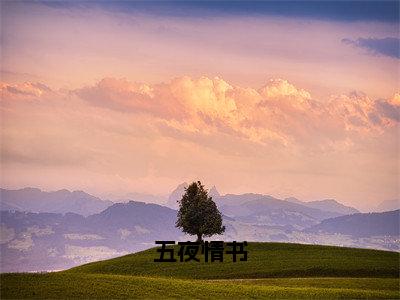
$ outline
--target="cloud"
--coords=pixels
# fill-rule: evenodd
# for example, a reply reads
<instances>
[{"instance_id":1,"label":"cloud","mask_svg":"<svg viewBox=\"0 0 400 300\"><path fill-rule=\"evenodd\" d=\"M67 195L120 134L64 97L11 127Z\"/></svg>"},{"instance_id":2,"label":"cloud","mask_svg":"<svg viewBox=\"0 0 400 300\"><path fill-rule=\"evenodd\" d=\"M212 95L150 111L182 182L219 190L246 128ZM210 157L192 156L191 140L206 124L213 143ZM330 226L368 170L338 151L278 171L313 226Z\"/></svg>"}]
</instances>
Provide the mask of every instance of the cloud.
<instances>
[{"instance_id":1,"label":"cloud","mask_svg":"<svg viewBox=\"0 0 400 300\"><path fill-rule=\"evenodd\" d=\"M168 120L183 121L191 120L197 116L199 118L208 116L221 117L227 116L231 111L235 109L235 102L228 98L227 91L232 88L224 81L218 78L211 79L204 77L194 80L188 77L181 77L173 80L168 83L149 85L141 83L130 82L125 79L106 78L97 83L95 86L86 87L75 91L78 96L94 105L134 113L145 113Z\"/></svg>"},{"instance_id":2,"label":"cloud","mask_svg":"<svg viewBox=\"0 0 400 300\"><path fill-rule=\"evenodd\" d=\"M397 122L396 111L399 107L391 100L383 100L375 101L363 94L354 92L347 95L334 95L323 101L314 100L308 91L297 87L283 79L272 79L260 89L246 88L230 84L219 77L210 78L204 76L196 79L188 77L175 78L169 82L150 84L131 82L125 79L106 78L94 85L79 89L73 92L92 105L133 114L143 114L156 118L154 123L164 132L174 132L174 137L180 132L182 137L195 134L213 135L218 134L229 135L263 145L267 145L272 141L285 146L292 145L299 145L307 147L323 147L327 145L348 144L348 139L357 134L374 135L382 133L386 127L391 127Z\"/></svg>"},{"instance_id":3,"label":"cloud","mask_svg":"<svg viewBox=\"0 0 400 300\"><path fill-rule=\"evenodd\" d=\"M264 145L273 141L283 145L297 144L311 146L345 139L354 134L379 134L399 122L399 93L387 100L373 100L364 94L355 92L345 95L333 95L329 98L318 101L312 97L311 93L294 85L283 79L272 79L259 89L233 85L218 77L211 78L207 77L193 78L185 76L167 82L152 84L131 82L126 79L105 78L93 85L74 90L54 91L42 83L1 84L2 100L12 103L14 101L52 102L56 99L66 102L72 96L83 100L95 109L114 111L124 114L128 118L133 118L133 115L141 115L150 120L153 127L165 132L182 132L182 137L194 134L214 135L219 134L229 135Z\"/></svg>"},{"instance_id":4,"label":"cloud","mask_svg":"<svg viewBox=\"0 0 400 300\"><path fill-rule=\"evenodd\" d=\"M46 94L52 93L52 90L44 84L40 83L27 82L18 84L9 84L0 82L0 89L2 97L2 100L9 99L11 98L16 100L21 99L25 100L43 97Z\"/></svg>"},{"instance_id":5,"label":"cloud","mask_svg":"<svg viewBox=\"0 0 400 300\"><path fill-rule=\"evenodd\" d=\"M397 37L397 25L390 23L342 23L313 20L305 22L295 18L268 18L258 15L251 18L244 16L230 16L206 19L201 18L161 16L157 17L140 13L126 14L127 10L110 12L102 9L83 9L82 6L102 6L97 3L75 3L76 9L55 9L32 2L17 3L13 1L5 6L2 51L2 68L6 71L2 78L8 82L43 81L52 87L76 88L103 77L128 78L133 81L160 82L172 77L186 75L196 77L206 74L223 78L244 86L260 87L267 76L281 76L300 83L303 88L312 89L315 94L334 93L338 88L362 90L374 97L381 97L382 91L391 94L396 87L397 66L389 60L377 60L373 57L360 55L339 42L342 37ZM349 5L339 4L348 13ZM163 10L157 3L149 6L157 6L159 10ZM317 9L321 9L320 5L311 4ZM104 41L113 47L104 47ZM127 6L138 7L136 2ZM355 5L365 7L365 2ZM397 11L386 8L393 14ZM45 36L42 28L47 28ZM352 12L362 13L361 9Z\"/></svg>"},{"instance_id":6,"label":"cloud","mask_svg":"<svg viewBox=\"0 0 400 300\"><path fill-rule=\"evenodd\" d=\"M399 59L400 57L400 38L386 37L388 38L359 38L356 40L346 39L342 39L342 42L346 44L352 45L356 47L366 49L370 54L382 56L386 56Z\"/></svg>"},{"instance_id":7,"label":"cloud","mask_svg":"<svg viewBox=\"0 0 400 300\"><path fill-rule=\"evenodd\" d=\"M393 98L388 101L382 100L377 101L376 105L381 114L387 118L394 121L395 122L400 122L400 95L398 92Z\"/></svg>"},{"instance_id":8,"label":"cloud","mask_svg":"<svg viewBox=\"0 0 400 300\"><path fill-rule=\"evenodd\" d=\"M311 92L284 79L271 79L259 88L241 86L217 77L204 77L194 78L186 76L159 83L133 82L126 79L107 78L78 89L58 89L30 82L0 85L2 96L0 107L2 116L1 139L2 186L14 187L30 185L50 189L66 188L86 190L97 193L138 191L163 193L168 191L179 181L198 178L219 186L229 192L273 192L291 191L309 198L329 195L354 199L373 199L392 196L397 190L398 185L396 181L398 154L396 149L400 102L398 93L389 99L374 100L360 92L333 95L326 98L316 99Z\"/></svg>"}]
</instances>

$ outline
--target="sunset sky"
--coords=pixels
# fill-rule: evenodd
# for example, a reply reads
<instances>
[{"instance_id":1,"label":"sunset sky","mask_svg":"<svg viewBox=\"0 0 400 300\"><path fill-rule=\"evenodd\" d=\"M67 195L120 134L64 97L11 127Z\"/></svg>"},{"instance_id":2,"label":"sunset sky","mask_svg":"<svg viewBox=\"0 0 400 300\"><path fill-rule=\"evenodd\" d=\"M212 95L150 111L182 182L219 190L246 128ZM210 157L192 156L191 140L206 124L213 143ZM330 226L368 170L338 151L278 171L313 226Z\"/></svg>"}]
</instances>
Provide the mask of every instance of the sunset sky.
<instances>
[{"instance_id":1,"label":"sunset sky","mask_svg":"<svg viewBox=\"0 0 400 300\"><path fill-rule=\"evenodd\" d=\"M251 192L310 200L331 198L363 210L372 208L382 201L399 198L400 190L399 126L400 116L399 59L399 2L295 2L157 2L1 2L1 188L19 188L29 186L50 190L64 189L81 190L103 197L119 197L131 192L167 194L184 181L201 180L208 186L216 185L222 194Z\"/></svg>"}]
</instances>

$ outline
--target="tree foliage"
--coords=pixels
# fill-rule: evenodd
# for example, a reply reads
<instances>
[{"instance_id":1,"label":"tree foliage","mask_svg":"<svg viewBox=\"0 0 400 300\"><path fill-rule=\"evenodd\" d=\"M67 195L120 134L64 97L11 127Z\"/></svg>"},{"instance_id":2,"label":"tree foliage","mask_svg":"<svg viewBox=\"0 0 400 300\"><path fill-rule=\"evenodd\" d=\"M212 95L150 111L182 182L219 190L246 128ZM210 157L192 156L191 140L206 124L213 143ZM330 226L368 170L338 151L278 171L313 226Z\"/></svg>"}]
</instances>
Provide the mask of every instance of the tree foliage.
<instances>
[{"instance_id":1,"label":"tree foliage","mask_svg":"<svg viewBox=\"0 0 400 300\"><path fill-rule=\"evenodd\" d=\"M225 227L222 224L222 216L214 202L200 181L191 183L185 190L185 193L179 203L178 217L176 223L176 227L181 228L184 233L197 236L197 241L201 242L203 236L209 237L215 234L221 234L225 231Z\"/></svg>"}]
</instances>

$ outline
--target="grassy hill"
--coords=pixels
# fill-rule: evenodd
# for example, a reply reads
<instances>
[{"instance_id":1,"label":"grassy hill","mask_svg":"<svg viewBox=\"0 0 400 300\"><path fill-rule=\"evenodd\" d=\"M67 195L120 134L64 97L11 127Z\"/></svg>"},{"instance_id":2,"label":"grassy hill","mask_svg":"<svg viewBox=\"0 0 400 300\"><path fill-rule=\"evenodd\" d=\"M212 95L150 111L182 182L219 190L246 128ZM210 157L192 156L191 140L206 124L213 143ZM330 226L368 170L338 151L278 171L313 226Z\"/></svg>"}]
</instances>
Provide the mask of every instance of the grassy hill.
<instances>
[{"instance_id":1,"label":"grassy hill","mask_svg":"<svg viewBox=\"0 0 400 300\"><path fill-rule=\"evenodd\" d=\"M217 262L211 263L195 262L156 263L152 260L158 256L154 248L142 252L104 261L87 264L62 272L43 274L1 274L1 298L75 298L80 297L89 298L155 298L179 298L184 297L207 298L263 298L267 297L288 298L399 298L399 254L394 252L322 246L276 243L250 243L247 248L249 255L247 262L232 262L226 254L223 263Z\"/></svg>"}]
</instances>

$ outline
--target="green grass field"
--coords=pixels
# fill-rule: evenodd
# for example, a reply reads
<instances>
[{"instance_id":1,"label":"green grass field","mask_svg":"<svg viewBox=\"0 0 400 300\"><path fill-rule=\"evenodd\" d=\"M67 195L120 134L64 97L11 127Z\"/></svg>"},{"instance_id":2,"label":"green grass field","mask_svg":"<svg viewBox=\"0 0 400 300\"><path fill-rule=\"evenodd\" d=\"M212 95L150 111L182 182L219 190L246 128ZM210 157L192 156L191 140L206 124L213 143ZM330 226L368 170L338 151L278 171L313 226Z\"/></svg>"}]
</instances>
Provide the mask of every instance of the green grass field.
<instances>
[{"instance_id":1,"label":"green grass field","mask_svg":"<svg viewBox=\"0 0 400 300\"><path fill-rule=\"evenodd\" d=\"M374 298L399 299L399 254L394 252L322 246L276 243L250 243L247 248L249 255L247 262L232 262L226 255L223 263L217 262L212 263L196 262L154 263L153 259L158 257L155 248L138 253L104 261L87 264L62 272L42 274L1 274L1 298L170 298L271 298Z\"/></svg>"}]
</instances>

